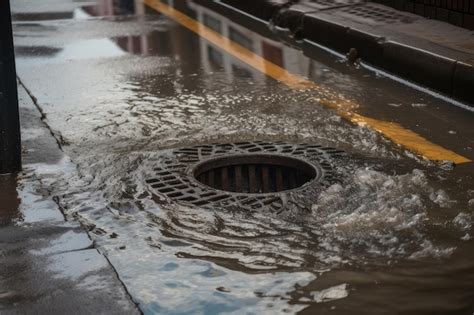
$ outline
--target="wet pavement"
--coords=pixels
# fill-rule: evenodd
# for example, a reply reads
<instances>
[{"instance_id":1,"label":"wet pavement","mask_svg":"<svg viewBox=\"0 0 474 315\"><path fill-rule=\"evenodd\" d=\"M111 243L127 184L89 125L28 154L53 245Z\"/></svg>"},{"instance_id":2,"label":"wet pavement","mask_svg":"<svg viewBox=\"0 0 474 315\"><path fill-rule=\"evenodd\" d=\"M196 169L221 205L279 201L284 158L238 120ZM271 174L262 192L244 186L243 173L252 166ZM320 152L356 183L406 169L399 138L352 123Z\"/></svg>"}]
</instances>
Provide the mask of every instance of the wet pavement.
<instances>
[{"instance_id":1,"label":"wet pavement","mask_svg":"<svg viewBox=\"0 0 474 315\"><path fill-rule=\"evenodd\" d=\"M294 89L269 77L138 1L108 2L83 2L52 0L39 2L25 0L12 3L18 77L43 113L44 120L70 160L49 156L52 172L38 172L38 178L69 220L86 226L99 251L104 254L143 313L183 314L188 313L323 313L343 314L363 309L365 314L473 314L474 296L472 223L474 214L474 169L471 162L452 167L449 163L430 162L396 145L365 125L354 125L317 101L327 97L327 89ZM147 182L157 164L171 149L211 143L231 143L250 141L310 143L346 150L348 156L333 163L344 179L326 188L312 208L283 213L199 208L180 205L153 192ZM241 25L194 2L177 1L177 8L209 26L220 29L235 41L294 74L301 75L358 104L357 114L397 123L458 154L474 160L473 112L350 64L316 48L294 46L266 30ZM19 203L13 183L3 185L10 191L8 204ZM76 270L74 263L61 265L61 270ZM8 226L20 219L8 214Z\"/></svg>"},{"instance_id":2,"label":"wet pavement","mask_svg":"<svg viewBox=\"0 0 474 315\"><path fill-rule=\"evenodd\" d=\"M77 221L65 219L49 190L47 182L56 180L54 170L67 168L70 163L46 127L41 121L41 115L24 89L20 87L19 92L23 145L23 173L16 175L0 175L0 262L0 314L64 314L72 311L79 314L96 313L132 314L139 313L105 257L99 253L84 229Z\"/></svg>"}]
</instances>

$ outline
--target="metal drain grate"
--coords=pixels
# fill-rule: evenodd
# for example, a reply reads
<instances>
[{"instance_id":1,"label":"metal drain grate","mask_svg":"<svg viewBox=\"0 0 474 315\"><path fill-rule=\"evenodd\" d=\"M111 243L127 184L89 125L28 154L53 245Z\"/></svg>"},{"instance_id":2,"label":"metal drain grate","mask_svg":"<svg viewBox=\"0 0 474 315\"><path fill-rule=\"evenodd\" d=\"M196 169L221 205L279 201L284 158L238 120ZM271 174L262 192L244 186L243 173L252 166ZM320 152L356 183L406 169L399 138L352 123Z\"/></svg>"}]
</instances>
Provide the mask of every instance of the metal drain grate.
<instances>
[{"instance_id":1,"label":"metal drain grate","mask_svg":"<svg viewBox=\"0 0 474 315\"><path fill-rule=\"evenodd\" d=\"M412 23L415 19L411 16L390 8L386 8L376 5L367 4L360 6L353 6L345 7L340 10L352 18L356 19L360 19L366 21L370 21L377 24L381 24L388 23L386 24L401 23Z\"/></svg>"},{"instance_id":2,"label":"metal drain grate","mask_svg":"<svg viewBox=\"0 0 474 315\"><path fill-rule=\"evenodd\" d=\"M264 155L260 154L248 155L242 154L240 155L219 157L205 161L197 165L194 169L194 175L197 180L202 183L213 188L225 191L243 193L264 193L285 191L300 187L316 178L320 171L310 164L305 162L300 159L277 155Z\"/></svg>"},{"instance_id":3,"label":"metal drain grate","mask_svg":"<svg viewBox=\"0 0 474 315\"><path fill-rule=\"evenodd\" d=\"M323 189L337 180L337 175L329 161L339 156L344 155L343 151L318 145L255 141L238 143L205 145L176 149L166 153L159 158L152 178L146 180L153 193L165 196L176 203L215 209L220 208L254 210L265 208L274 211L280 211L286 208L310 208Z\"/></svg>"},{"instance_id":4,"label":"metal drain grate","mask_svg":"<svg viewBox=\"0 0 474 315\"><path fill-rule=\"evenodd\" d=\"M325 10L334 8L338 8L346 6L356 5L358 4L365 3L365 1L363 0L310 0L310 1L303 3L305 4L313 7L317 9L321 9Z\"/></svg>"}]
</instances>

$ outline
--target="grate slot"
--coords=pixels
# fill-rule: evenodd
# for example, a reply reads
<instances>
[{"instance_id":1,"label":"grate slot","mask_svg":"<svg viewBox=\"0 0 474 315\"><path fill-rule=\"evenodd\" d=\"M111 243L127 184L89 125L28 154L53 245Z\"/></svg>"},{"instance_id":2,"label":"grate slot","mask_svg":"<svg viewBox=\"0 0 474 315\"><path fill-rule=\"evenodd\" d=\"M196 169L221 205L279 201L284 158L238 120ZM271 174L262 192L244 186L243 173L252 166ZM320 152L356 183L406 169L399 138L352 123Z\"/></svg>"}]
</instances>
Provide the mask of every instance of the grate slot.
<instances>
[{"instance_id":1,"label":"grate slot","mask_svg":"<svg viewBox=\"0 0 474 315\"><path fill-rule=\"evenodd\" d=\"M194 173L195 178L202 183L213 188L225 191L244 193L267 193L276 192L293 189L301 186L315 178L317 174L314 168L305 162L294 158L282 156L261 155L257 154L253 155L245 155L244 154L231 157L227 156L213 159L198 165Z\"/></svg>"}]
</instances>

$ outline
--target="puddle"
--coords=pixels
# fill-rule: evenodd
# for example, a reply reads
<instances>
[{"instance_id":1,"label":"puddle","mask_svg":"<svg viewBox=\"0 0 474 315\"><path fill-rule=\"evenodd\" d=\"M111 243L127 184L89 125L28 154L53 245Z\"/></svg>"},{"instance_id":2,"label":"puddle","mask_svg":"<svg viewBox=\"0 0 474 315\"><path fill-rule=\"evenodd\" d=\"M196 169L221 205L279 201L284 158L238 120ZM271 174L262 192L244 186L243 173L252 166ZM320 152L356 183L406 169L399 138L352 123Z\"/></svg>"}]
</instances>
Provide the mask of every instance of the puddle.
<instances>
[{"instance_id":1,"label":"puddle","mask_svg":"<svg viewBox=\"0 0 474 315\"><path fill-rule=\"evenodd\" d=\"M293 313L345 313L366 302L366 314L380 314L383 308L404 311L403 306L410 305L421 312L437 309L442 300L447 312L469 310L474 295L472 223L474 194L465 193L473 189L472 170L467 168L445 169L416 157L367 128L350 124L319 103L325 92L307 90L295 91L266 77L177 25L157 15L144 20L139 17L123 22L88 20L59 25L49 21L42 26L58 26L41 30L17 29L21 36L17 66L20 79L32 93L45 114L45 121L63 141L63 148L72 159L39 170L69 218L78 220L87 226L99 249L108 257L131 294L145 313ZM325 188L311 208L280 213L185 207L151 191L146 183L163 151L200 144L238 142L255 140L315 143L345 150L349 157L337 165L345 180ZM441 115L448 104L391 82L349 67L326 57L315 60L292 48L221 18L221 28L227 23L235 29L234 38L244 41L236 32L247 36L255 50L291 71L306 76L358 101L361 110L383 118L394 117L442 140L450 134L438 130L464 130L454 147L464 150L472 142L469 116L454 114ZM459 124L455 129L447 117L459 115ZM57 32L55 47L47 32ZM57 48L31 50L28 46ZM101 48L100 55L89 47ZM416 121L418 116L429 121Z\"/></svg>"},{"instance_id":2,"label":"puddle","mask_svg":"<svg viewBox=\"0 0 474 315\"><path fill-rule=\"evenodd\" d=\"M105 152L102 161L81 160L90 172L82 165L79 175L66 170L53 185L67 214L87 225L93 238L118 271L130 292L146 313L162 312L167 313L194 311L215 313L231 311L279 312L285 310L292 313L304 310L310 305L314 310L327 303L334 303L353 298L357 301L366 281L379 281L386 277L385 283L397 283L404 277L396 275L402 270L422 282L409 285L422 291L424 273L438 271L439 276L460 279L466 277L463 267L465 259L471 259L472 208L465 198L447 194L435 181L449 174L418 164L419 170L391 169L393 165L379 161L376 166L368 167L363 160L357 159L341 166L348 176L343 182L328 187L309 211L277 213L244 211L180 206L162 197L153 196L145 181L158 154L153 152L126 154ZM463 296L467 299L471 295L470 285L463 280L457 284L466 290ZM337 277L342 271L359 273L356 277ZM397 305L397 299L386 298L385 305ZM459 295L453 291L452 295L442 292L449 299ZM318 285L320 276L328 280ZM464 268L473 268L468 262Z\"/></svg>"}]
</instances>

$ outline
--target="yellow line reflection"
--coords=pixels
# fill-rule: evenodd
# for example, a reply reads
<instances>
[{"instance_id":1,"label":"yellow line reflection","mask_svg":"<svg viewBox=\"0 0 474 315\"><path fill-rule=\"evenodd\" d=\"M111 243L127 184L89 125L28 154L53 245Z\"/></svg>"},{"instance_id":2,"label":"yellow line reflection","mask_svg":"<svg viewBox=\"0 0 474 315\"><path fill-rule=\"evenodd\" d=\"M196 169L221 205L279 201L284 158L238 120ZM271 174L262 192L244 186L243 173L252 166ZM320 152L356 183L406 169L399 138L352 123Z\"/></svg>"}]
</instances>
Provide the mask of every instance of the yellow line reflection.
<instances>
[{"instance_id":1,"label":"yellow line reflection","mask_svg":"<svg viewBox=\"0 0 474 315\"><path fill-rule=\"evenodd\" d=\"M366 125L379 132L397 144L428 159L436 161L449 160L458 164L471 162L471 160L452 151L433 143L414 132L403 127L396 123L378 120L361 115L353 112L359 105L347 99L328 88L307 79L302 76L290 73L283 68L267 60L244 47L234 42L175 9L157 0L143 0L146 5L171 18L208 41L224 50L229 54L237 58L257 70L294 89L312 89L317 91L324 97L319 98L318 102L323 105L336 110L338 114L353 123L361 125Z\"/></svg>"}]
</instances>

